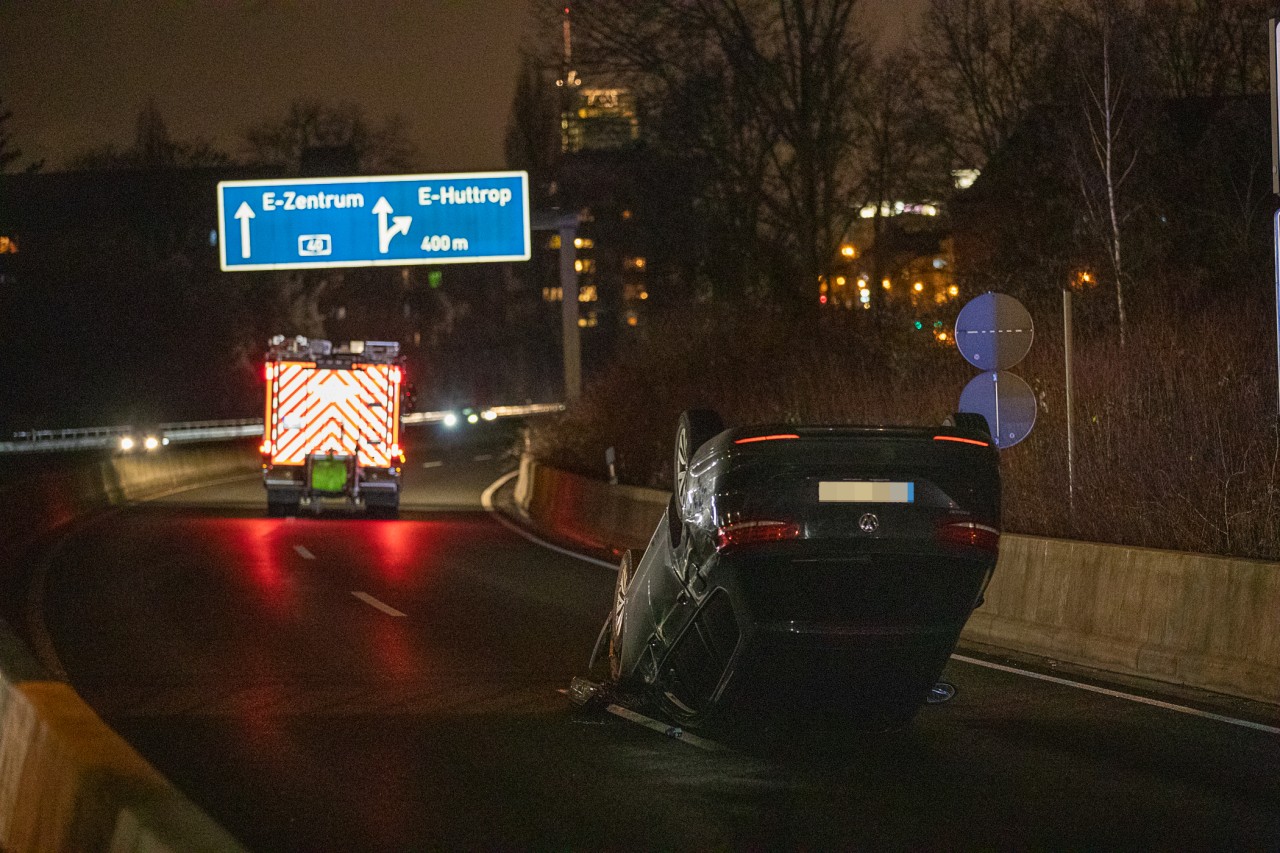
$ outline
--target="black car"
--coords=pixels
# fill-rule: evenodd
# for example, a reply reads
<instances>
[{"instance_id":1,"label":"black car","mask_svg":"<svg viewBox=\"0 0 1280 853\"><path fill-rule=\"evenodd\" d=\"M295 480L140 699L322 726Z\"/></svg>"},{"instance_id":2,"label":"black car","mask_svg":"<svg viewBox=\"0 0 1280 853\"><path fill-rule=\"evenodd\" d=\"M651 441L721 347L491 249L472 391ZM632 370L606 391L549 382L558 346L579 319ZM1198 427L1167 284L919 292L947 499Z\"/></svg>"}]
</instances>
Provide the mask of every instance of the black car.
<instances>
[{"instance_id":1,"label":"black car","mask_svg":"<svg viewBox=\"0 0 1280 853\"><path fill-rule=\"evenodd\" d=\"M694 729L744 713L824 714L853 723L889 728L909 722L936 684L969 615L980 603L996 563L1000 529L1000 482L997 450L980 415L958 414L940 428L765 425L725 430L714 412L693 409L680 416L674 455L675 492L641 559L623 555L613 605L596 650L607 647L611 679L616 690L640 695L676 724Z\"/></svg>"}]
</instances>

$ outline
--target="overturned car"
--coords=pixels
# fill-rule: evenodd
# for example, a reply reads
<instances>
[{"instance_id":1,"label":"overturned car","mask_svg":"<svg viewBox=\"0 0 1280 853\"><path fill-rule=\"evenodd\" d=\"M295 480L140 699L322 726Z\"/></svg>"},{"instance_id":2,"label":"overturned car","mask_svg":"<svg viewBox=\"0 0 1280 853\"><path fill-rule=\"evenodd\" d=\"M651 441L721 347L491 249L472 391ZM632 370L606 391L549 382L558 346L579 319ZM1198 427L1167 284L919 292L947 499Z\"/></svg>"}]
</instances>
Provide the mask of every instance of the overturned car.
<instances>
[{"instance_id":1,"label":"overturned car","mask_svg":"<svg viewBox=\"0 0 1280 853\"><path fill-rule=\"evenodd\" d=\"M934 687L969 615L980 603L995 566L1000 532L1000 482L997 452L982 416L958 413L940 427L761 426L726 430L714 412L693 409L681 415L675 439L673 496L641 559L623 555L611 610L596 647L598 656L606 655L614 688L640 697L679 726L696 728L754 713L834 715L838 720L880 728L908 723Z\"/></svg>"}]
</instances>

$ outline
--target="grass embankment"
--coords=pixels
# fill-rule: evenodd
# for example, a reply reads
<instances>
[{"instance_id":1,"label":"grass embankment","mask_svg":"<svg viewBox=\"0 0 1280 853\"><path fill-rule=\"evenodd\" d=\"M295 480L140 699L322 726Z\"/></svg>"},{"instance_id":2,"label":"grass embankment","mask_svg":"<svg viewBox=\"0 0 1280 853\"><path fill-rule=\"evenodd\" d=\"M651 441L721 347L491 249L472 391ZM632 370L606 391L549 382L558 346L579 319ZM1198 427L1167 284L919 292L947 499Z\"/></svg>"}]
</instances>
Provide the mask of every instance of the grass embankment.
<instances>
[{"instance_id":1,"label":"grass embankment","mask_svg":"<svg viewBox=\"0 0 1280 853\"><path fill-rule=\"evenodd\" d=\"M1126 347L1120 348L1111 329L1093 335L1077 326L1074 365L1074 490L1069 491L1061 317L1039 322L1031 355L1013 370L1032 386L1039 402L1036 426L1026 440L1002 452L1005 527L1009 532L1280 560L1280 440L1276 427L1275 343L1267 311L1249 311L1237 305L1183 312L1156 311L1131 323ZM530 450L553 465L593 476L605 476L605 448L615 447L620 480L636 485L670 488L671 446L676 420L681 409L706 406L719 410L729 425L780 423L937 424L956 407L964 385L977 373L953 347L931 344L927 333L883 332L866 315L828 315L804 324L784 315L706 308L694 314L655 315L563 416L539 423L529 432Z\"/></svg>"}]
</instances>

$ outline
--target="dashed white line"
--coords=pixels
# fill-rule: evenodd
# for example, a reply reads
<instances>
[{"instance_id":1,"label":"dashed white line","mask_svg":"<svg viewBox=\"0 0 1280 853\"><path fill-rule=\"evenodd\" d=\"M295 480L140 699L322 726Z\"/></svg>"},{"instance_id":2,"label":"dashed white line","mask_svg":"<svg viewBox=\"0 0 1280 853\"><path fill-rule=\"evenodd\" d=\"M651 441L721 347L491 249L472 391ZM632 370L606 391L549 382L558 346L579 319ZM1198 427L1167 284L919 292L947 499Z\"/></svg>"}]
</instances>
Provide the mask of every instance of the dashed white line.
<instances>
[{"instance_id":1,"label":"dashed white line","mask_svg":"<svg viewBox=\"0 0 1280 853\"><path fill-rule=\"evenodd\" d=\"M388 615L395 617L406 617L406 614L388 605L365 592L359 591L353 591L352 595L363 602Z\"/></svg>"},{"instance_id":2,"label":"dashed white line","mask_svg":"<svg viewBox=\"0 0 1280 853\"><path fill-rule=\"evenodd\" d=\"M473 461L478 462L486 461L490 461L495 458L493 454L481 454L473 457Z\"/></svg>"},{"instance_id":3,"label":"dashed white line","mask_svg":"<svg viewBox=\"0 0 1280 853\"><path fill-rule=\"evenodd\" d=\"M982 667L1088 691L1110 697L1147 705L1175 712L1203 718L1273 734L1280 734L1280 728L1218 714L1154 699L1017 668L956 654L952 654L952 659Z\"/></svg>"},{"instance_id":4,"label":"dashed white line","mask_svg":"<svg viewBox=\"0 0 1280 853\"><path fill-rule=\"evenodd\" d=\"M422 464L422 468L427 469L433 468L440 467L444 465L444 461L427 461Z\"/></svg>"},{"instance_id":5,"label":"dashed white line","mask_svg":"<svg viewBox=\"0 0 1280 853\"><path fill-rule=\"evenodd\" d=\"M310 560L314 560L316 559L315 555L302 545L295 545L294 549L303 559Z\"/></svg>"}]
</instances>

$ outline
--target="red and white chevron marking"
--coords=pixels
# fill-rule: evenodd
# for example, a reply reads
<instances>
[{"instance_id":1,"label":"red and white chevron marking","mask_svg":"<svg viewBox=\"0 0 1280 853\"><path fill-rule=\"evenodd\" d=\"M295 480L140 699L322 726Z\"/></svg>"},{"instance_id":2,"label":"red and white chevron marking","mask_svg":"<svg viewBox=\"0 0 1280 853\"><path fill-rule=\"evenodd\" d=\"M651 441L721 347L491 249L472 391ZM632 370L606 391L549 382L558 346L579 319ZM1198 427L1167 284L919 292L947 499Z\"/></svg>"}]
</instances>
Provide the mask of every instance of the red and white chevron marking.
<instances>
[{"instance_id":1,"label":"red and white chevron marking","mask_svg":"<svg viewBox=\"0 0 1280 853\"><path fill-rule=\"evenodd\" d=\"M399 368L392 365L355 365L350 369L319 368L311 362L283 362L268 365L267 421L271 465L302 465L309 454L331 452L357 456L360 466L389 468L396 453L398 406Z\"/></svg>"}]
</instances>

